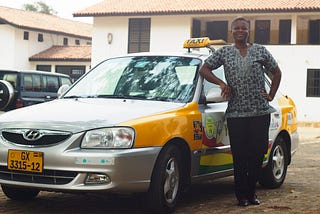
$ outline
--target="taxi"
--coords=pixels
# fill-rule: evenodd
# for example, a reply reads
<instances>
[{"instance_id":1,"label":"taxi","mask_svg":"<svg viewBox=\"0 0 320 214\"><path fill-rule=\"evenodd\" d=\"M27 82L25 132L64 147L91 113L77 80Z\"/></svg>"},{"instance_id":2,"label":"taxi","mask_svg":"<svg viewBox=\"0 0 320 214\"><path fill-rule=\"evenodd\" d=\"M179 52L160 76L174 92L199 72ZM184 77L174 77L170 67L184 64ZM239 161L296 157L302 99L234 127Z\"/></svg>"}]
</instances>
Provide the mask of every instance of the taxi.
<instances>
[{"instance_id":1,"label":"taxi","mask_svg":"<svg viewBox=\"0 0 320 214\"><path fill-rule=\"evenodd\" d=\"M153 210L167 212L173 211L183 190L194 182L233 175L233 166L228 133L224 115L228 104L221 96L219 87L204 80L199 74L199 69L215 46L221 44L206 38L193 38L184 42L185 53L139 53L110 58L100 63L70 87L61 91L61 95L58 99L45 103L10 111L0 116L0 184L5 195L12 200L26 200L35 198L40 191L108 193L145 193L149 208ZM285 180L288 165L298 146L297 120L295 104L291 98L278 93L271 104L276 110L271 116L269 148L264 160L263 176L259 182L264 188L279 188ZM217 76L224 80L224 72L222 68L214 71ZM270 90L270 82L267 74L265 80L266 91Z\"/></svg>"}]
</instances>

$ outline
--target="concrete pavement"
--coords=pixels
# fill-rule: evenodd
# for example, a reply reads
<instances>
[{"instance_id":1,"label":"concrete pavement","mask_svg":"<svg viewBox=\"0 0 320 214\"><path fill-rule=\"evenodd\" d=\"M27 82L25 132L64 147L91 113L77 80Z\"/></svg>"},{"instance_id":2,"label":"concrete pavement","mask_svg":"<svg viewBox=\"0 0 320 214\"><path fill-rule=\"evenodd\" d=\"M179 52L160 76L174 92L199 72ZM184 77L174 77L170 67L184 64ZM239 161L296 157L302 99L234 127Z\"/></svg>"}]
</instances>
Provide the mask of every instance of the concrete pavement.
<instances>
[{"instance_id":1,"label":"concrete pavement","mask_svg":"<svg viewBox=\"0 0 320 214\"><path fill-rule=\"evenodd\" d=\"M300 142L303 142L312 140L316 140L320 141L320 127L304 127L299 126L298 129L299 136L300 140Z\"/></svg>"}]
</instances>

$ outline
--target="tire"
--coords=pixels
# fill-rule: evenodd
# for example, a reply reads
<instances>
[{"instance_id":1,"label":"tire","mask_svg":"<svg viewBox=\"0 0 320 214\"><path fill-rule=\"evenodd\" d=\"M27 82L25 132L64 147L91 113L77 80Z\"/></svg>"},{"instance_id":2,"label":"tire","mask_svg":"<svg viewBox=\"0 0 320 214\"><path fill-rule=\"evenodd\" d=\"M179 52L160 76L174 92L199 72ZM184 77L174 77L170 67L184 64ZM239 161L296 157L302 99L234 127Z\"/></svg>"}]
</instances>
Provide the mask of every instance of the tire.
<instances>
[{"instance_id":1,"label":"tire","mask_svg":"<svg viewBox=\"0 0 320 214\"><path fill-rule=\"evenodd\" d=\"M170 145L161 152L156 163L153 173L150 186L148 193L149 209L150 210L155 213L172 213L176 205L178 199L181 193L182 181L182 175L181 171L182 167L181 156L179 149L174 145Z\"/></svg>"},{"instance_id":2,"label":"tire","mask_svg":"<svg viewBox=\"0 0 320 214\"><path fill-rule=\"evenodd\" d=\"M0 80L0 110L4 110L11 102L13 98L14 94L14 90L12 85L8 82L4 80Z\"/></svg>"},{"instance_id":3,"label":"tire","mask_svg":"<svg viewBox=\"0 0 320 214\"><path fill-rule=\"evenodd\" d=\"M267 166L263 168L262 173L262 175L259 182L263 187L272 189L280 187L283 183L285 179L287 171L289 156L289 154L284 140L282 137L278 137L275 142L271 151L268 162Z\"/></svg>"},{"instance_id":4,"label":"tire","mask_svg":"<svg viewBox=\"0 0 320 214\"><path fill-rule=\"evenodd\" d=\"M1 186L2 190L5 195L9 198L13 200L20 201L26 201L34 199L39 193L41 191L32 189L24 188L19 188L2 185Z\"/></svg>"}]
</instances>

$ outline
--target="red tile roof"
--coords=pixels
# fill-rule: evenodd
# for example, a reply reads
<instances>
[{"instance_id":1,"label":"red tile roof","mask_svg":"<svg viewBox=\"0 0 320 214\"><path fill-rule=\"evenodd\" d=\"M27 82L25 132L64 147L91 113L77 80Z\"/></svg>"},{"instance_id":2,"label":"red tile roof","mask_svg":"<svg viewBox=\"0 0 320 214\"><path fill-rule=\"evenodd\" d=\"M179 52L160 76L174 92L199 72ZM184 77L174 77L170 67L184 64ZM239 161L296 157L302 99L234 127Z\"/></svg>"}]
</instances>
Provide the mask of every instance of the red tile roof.
<instances>
[{"instance_id":1,"label":"red tile roof","mask_svg":"<svg viewBox=\"0 0 320 214\"><path fill-rule=\"evenodd\" d=\"M0 24L3 23L11 25L15 27L25 29L29 29L42 32L48 32L52 33L78 37L78 38L91 39L92 37L92 30L93 28L91 24L83 23L84 22L73 21L68 19L64 19L54 15L49 15L41 13L22 10L0 6Z\"/></svg>"},{"instance_id":2,"label":"red tile roof","mask_svg":"<svg viewBox=\"0 0 320 214\"><path fill-rule=\"evenodd\" d=\"M82 46L79 45L75 46L54 46L46 50L34 55L29 58L30 61L85 61L90 62L91 60L91 46L89 45L84 45L86 46L80 45Z\"/></svg>"},{"instance_id":3,"label":"red tile roof","mask_svg":"<svg viewBox=\"0 0 320 214\"><path fill-rule=\"evenodd\" d=\"M320 0L105 0L85 9L74 13L74 17L81 16L110 16L133 15L181 14L196 14L219 13L229 13L268 12L283 12L316 11L320 11Z\"/></svg>"}]
</instances>

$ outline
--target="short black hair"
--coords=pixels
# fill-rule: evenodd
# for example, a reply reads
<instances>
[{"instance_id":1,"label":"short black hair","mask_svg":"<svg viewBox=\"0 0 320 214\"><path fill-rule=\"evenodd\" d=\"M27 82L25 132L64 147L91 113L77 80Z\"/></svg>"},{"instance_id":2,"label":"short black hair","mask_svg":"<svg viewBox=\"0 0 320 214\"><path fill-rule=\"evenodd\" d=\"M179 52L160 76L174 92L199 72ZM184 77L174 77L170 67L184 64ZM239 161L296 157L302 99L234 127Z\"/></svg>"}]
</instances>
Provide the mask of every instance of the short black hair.
<instances>
[{"instance_id":1,"label":"short black hair","mask_svg":"<svg viewBox=\"0 0 320 214\"><path fill-rule=\"evenodd\" d=\"M241 16L240 16L236 18L232 21L231 26L232 27L233 26L235 22L239 21L243 21L246 22L249 26L250 24L249 20Z\"/></svg>"}]
</instances>

